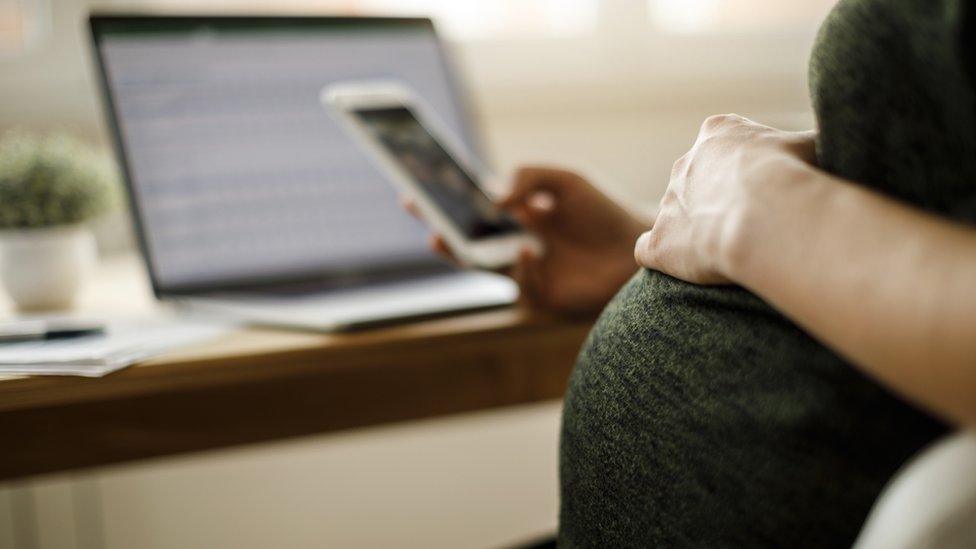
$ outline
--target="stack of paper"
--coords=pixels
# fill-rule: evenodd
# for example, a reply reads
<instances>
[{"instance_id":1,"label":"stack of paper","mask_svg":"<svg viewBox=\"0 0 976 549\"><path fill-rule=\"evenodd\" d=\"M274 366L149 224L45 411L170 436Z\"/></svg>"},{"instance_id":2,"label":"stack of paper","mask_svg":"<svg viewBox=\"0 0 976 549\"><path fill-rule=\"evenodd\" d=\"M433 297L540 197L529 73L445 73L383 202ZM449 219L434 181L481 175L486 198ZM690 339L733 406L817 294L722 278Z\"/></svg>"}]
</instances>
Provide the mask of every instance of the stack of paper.
<instances>
[{"instance_id":1,"label":"stack of paper","mask_svg":"<svg viewBox=\"0 0 976 549\"><path fill-rule=\"evenodd\" d=\"M219 336L231 329L230 325L187 320L141 320L109 322L104 334L62 339L43 340L0 345L0 374L69 375L91 377L99 377L180 346L189 345Z\"/></svg>"}]
</instances>

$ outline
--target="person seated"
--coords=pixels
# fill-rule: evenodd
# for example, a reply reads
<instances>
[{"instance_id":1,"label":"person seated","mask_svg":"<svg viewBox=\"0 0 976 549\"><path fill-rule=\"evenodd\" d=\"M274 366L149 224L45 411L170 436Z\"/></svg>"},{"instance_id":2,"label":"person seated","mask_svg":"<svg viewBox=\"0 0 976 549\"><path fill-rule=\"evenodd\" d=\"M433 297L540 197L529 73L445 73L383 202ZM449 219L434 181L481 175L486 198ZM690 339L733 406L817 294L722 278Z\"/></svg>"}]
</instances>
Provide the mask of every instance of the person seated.
<instances>
[{"instance_id":1,"label":"person seated","mask_svg":"<svg viewBox=\"0 0 976 549\"><path fill-rule=\"evenodd\" d=\"M679 546L748 546L809 547L850 546L884 484L907 459L953 425L976 425L976 100L972 3L961 0L842 0L824 23L811 59L810 87L817 124L816 132L782 132L730 114L708 118L690 152L676 162L656 219L645 219L618 204L585 178L565 170L535 167L519 169L504 205L546 243L540 258L525 250L512 272L528 305L573 314L602 313L581 351L566 393L560 451L561 504L559 542L564 547Z\"/></svg>"}]
</instances>

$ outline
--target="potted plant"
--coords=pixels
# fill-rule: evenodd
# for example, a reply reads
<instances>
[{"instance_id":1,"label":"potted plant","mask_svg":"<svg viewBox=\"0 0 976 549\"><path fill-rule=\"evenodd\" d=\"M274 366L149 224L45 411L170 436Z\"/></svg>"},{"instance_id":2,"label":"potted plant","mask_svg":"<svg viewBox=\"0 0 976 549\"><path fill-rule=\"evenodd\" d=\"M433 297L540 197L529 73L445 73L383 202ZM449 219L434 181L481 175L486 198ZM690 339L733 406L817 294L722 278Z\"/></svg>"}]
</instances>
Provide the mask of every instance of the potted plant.
<instances>
[{"instance_id":1,"label":"potted plant","mask_svg":"<svg viewBox=\"0 0 976 549\"><path fill-rule=\"evenodd\" d=\"M21 132L11 132L0 138L0 280L14 302L23 310L54 310L68 308L95 264L96 254L94 237L86 223L109 210L114 201L115 177L110 159L66 135L36 136Z\"/></svg>"}]
</instances>

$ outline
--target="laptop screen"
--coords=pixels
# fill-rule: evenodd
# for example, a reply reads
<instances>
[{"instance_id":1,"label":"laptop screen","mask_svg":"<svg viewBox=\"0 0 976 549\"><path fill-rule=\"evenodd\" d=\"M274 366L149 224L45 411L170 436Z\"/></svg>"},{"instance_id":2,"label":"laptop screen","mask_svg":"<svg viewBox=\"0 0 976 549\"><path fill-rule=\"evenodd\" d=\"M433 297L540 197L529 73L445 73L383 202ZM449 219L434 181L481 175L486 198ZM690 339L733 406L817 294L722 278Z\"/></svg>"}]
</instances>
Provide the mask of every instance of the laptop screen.
<instances>
[{"instance_id":1,"label":"laptop screen","mask_svg":"<svg viewBox=\"0 0 976 549\"><path fill-rule=\"evenodd\" d=\"M443 267L426 248L426 229L399 209L397 194L362 150L325 111L317 98L323 87L345 80L397 80L417 91L464 142L473 146L461 103L430 21L423 19L328 18L154 17L92 16L92 30L142 245L157 292L196 290Z\"/></svg>"}]
</instances>

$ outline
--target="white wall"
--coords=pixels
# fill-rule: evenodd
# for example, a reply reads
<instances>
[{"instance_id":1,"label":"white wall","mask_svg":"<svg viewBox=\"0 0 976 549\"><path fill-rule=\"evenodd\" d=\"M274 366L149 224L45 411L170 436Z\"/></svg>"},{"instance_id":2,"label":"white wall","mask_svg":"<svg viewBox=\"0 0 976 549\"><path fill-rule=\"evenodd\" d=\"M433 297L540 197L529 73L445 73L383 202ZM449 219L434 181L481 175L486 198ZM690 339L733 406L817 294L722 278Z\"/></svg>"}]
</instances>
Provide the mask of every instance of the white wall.
<instances>
[{"instance_id":1,"label":"white wall","mask_svg":"<svg viewBox=\"0 0 976 549\"><path fill-rule=\"evenodd\" d=\"M91 137L101 136L101 125L98 115L98 105L90 80L89 60L84 25L84 17L91 2L84 0L50 0L52 11L51 27L42 42L22 56L0 58L0 129L21 125L41 129L51 129L65 127Z\"/></svg>"}]
</instances>

